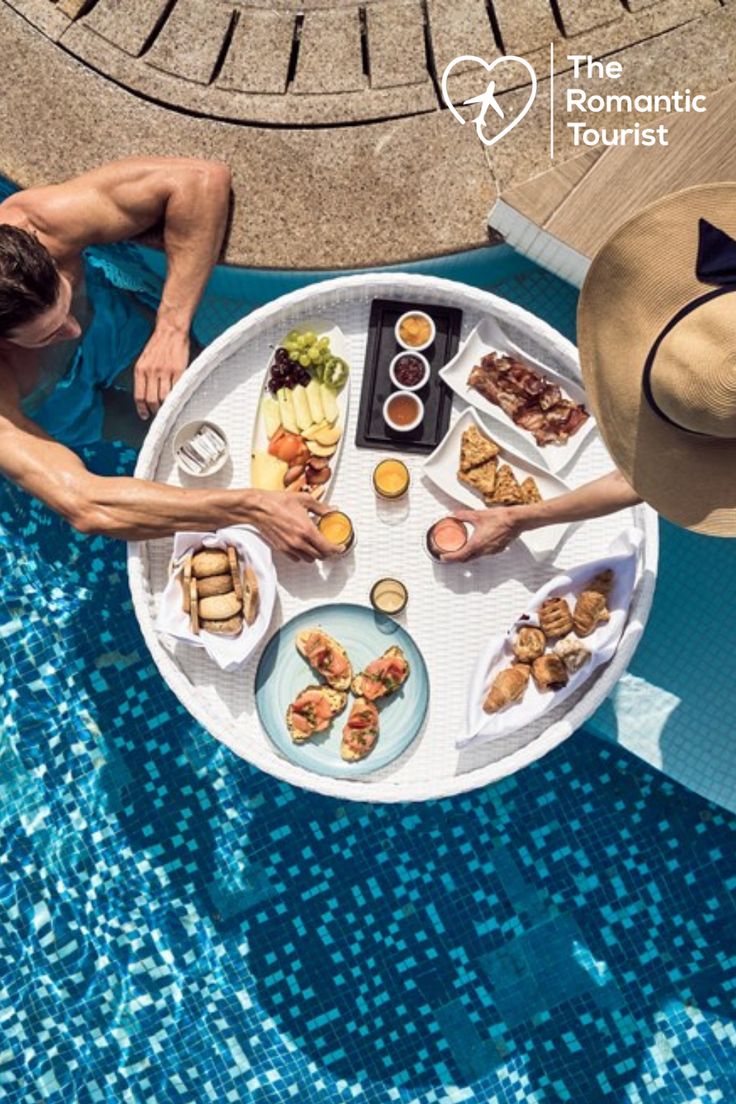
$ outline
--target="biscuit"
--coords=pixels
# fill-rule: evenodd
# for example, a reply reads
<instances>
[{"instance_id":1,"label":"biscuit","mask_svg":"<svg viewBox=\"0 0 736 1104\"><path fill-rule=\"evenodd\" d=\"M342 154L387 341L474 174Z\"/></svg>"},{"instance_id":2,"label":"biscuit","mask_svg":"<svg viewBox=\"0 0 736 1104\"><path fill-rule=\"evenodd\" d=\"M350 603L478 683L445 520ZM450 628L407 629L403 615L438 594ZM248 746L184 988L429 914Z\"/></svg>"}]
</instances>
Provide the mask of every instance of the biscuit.
<instances>
[{"instance_id":1,"label":"biscuit","mask_svg":"<svg viewBox=\"0 0 736 1104\"><path fill-rule=\"evenodd\" d=\"M226 620L203 620L201 623L201 629L212 634L234 636L241 632L243 625L242 615L238 614Z\"/></svg>"},{"instance_id":2,"label":"biscuit","mask_svg":"<svg viewBox=\"0 0 736 1104\"><path fill-rule=\"evenodd\" d=\"M259 605L259 587L257 577L252 567L247 566L243 574L243 591L244 613L246 624L250 626L256 621L258 615Z\"/></svg>"},{"instance_id":3,"label":"biscuit","mask_svg":"<svg viewBox=\"0 0 736 1104\"><path fill-rule=\"evenodd\" d=\"M214 575L227 574L230 569L229 559L227 553L223 551L206 549L195 554L192 559L192 573L198 579Z\"/></svg>"},{"instance_id":4,"label":"biscuit","mask_svg":"<svg viewBox=\"0 0 736 1104\"><path fill-rule=\"evenodd\" d=\"M198 597L201 599L213 596L226 594L233 591L232 579L229 574L208 576L198 580Z\"/></svg>"},{"instance_id":5,"label":"biscuit","mask_svg":"<svg viewBox=\"0 0 736 1104\"><path fill-rule=\"evenodd\" d=\"M243 604L232 590L227 594L208 597L199 600L199 616L204 620L226 620L240 613Z\"/></svg>"}]
</instances>

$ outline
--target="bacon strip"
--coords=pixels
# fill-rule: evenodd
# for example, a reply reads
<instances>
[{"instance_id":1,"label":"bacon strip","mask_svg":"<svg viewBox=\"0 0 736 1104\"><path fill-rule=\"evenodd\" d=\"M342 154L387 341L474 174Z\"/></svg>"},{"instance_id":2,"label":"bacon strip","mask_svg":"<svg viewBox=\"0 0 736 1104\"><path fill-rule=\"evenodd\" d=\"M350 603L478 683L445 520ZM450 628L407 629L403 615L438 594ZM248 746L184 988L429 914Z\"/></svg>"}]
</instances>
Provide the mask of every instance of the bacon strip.
<instances>
[{"instance_id":1,"label":"bacon strip","mask_svg":"<svg viewBox=\"0 0 736 1104\"><path fill-rule=\"evenodd\" d=\"M538 445L563 444L579 429L589 416L585 407L563 397L560 388L513 357L491 352L482 357L480 363L474 366L468 378L468 385L476 390L490 402L500 407L516 424L532 433Z\"/></svg>"}]
</instances>

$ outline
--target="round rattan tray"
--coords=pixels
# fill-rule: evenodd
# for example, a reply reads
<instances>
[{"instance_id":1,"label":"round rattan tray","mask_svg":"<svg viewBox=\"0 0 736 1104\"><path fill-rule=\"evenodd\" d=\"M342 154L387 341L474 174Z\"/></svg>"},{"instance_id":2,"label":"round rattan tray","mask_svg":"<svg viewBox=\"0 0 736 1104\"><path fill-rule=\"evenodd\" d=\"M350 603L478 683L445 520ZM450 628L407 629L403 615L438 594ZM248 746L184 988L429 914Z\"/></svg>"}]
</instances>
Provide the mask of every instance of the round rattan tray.
<instances>
[{"instance_id":1,"label":"round rattan tray","mask_svg":"<svg viewBox=\"0 0 736 1104\"><path fill-rule=\"evenodd\" d=\"M336 321L347 337L352 368L352 388L347 435L330 497L352 516L359 539L353 555L320 565L296 564L276 555L280 597L270 631L302 610L331 601L367 603L370 588L379 575L399 575L409 586L410 602L401 620L423 652L431 678L430 707L420 735L398 760L362 779L334 779L311 773L283 757L260 729L254 702L254 675L262 647L239 673L223 673L201 652L156 634L154 626L158 598L166 583L172 544L169 539L129 545L128 568L134 607L147 645L164 679L182 703L210 733L252 764L295 785L344 799L396 802L441 798L488 784L528 765L564 740L600 705L628 665L646 623L656 579L658 548L656 515L644 505L572 528L552 557L536 560L520 541L501 555L461 567L439 566L428 560L421 541L428 524L455 505L422 475L423 456L404 456L411 470L412 487L407 515L392 516L378 506L371 487L371 471L382 453L354 447L355 430L371 300L378 297L448 305L463 310L463 339L484 314L493 313L507 332L521 346L568 378L580 378L575 347L547 324L512 303L456 282L404 274L342 277L291 293L246 316L205 350L182 377L153 424L139 458L135 475L179 485L185 481L172 460L171 441L181 425L196 418L211 418L226 431L231 448L228 464L210 480L197 480L196 487L248 486L253 414L271 346L302 320L318 317ZM602 556L623 529L633 526L643 534L637 586L620 646L612 661L559 709L552 709L538 724L496 742L458 752L454 739L465 718L465 698L471 668L488 637L509 626L534 592L560 570ZM563 478L574 487L610 470L611 462L597 433L592 433ZM455 400L454 418L464 406Z\"/></svg>"}]
</instances>

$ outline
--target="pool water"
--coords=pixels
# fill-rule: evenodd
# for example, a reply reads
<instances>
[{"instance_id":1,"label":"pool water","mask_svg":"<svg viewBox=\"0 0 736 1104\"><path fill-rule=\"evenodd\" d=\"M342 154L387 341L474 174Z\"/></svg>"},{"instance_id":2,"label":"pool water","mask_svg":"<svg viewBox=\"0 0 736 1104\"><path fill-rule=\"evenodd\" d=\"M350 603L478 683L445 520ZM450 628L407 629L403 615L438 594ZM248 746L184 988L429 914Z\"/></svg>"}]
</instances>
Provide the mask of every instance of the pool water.
<instances>
[{"instance_id":1,"label":"pool water","mask_svg":"<svg viewBox=\"0 0 736 1104\"><path fill-rule=\"evenodd\" d=\"M293 789L240 761L194 723L159 678L139 633L128 596L123 545L79 535L9 484L0 496L0 671L5 718L0 760L0 954L2 961L0 1100L69 1102L365 1102L369 1104L557 1104L686 1104L736 1101L736 829L733 816L651 769L625 750L584 730L519 775L470 795L411 807L345 804ZM530 308L573 337L576 292L504 248L431 262L431 271L488 287ZM217 272L198 316L196 332L203 344L245 311L312 275ZM91 468L103 474L132 472L136 453L119 442L77 443ZM140 282L149 286L157 260L128 250L107 253L107 264L140 264ZM656 608L648 635L660 632L669 614ZM616 714L595 723L610 739Z\"/></svg>"}]
</instances>

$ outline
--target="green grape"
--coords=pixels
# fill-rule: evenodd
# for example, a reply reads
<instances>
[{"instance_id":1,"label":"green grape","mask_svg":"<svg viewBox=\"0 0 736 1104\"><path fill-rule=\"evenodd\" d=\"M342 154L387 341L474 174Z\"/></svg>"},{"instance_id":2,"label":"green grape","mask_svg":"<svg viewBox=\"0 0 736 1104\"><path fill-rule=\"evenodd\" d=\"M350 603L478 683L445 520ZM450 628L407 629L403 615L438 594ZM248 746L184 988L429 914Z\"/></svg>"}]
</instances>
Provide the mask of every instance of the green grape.
<instances>
[{"instance_id":1,"label":"green grape","mask_svg":"<svg viewBox=\"0 0 736 1104\"><path fill-rule=\"evenodd\" d=\"M299 336L299 331L293 330L288 333L285 343L284 341L285 347L288 347L288 343L295 344Z\"/></svg>"},{"instance_id":2,"label":"green grape","mask_svg":"<svg viewBox=\"0 0 736 1104\"><path fill-rule=\"evenodd\" d=\"M314 345L317 341L317 335L312 331L308 331L304 334L305 344L308 347Z\"/></svg>"},{"instance_id":3,"label":"green grape","mask_svg":"<svg viewBox=\"0 0 736 1104\"><path fill-rule=\"evenodd\" d=\"M298 349L293 349L289 351L289 357L290 361L295 362L299 361L300 357L300 353L299 353Z\"/></svg>"},{"instance_id":4,"label":"green grape","mask_svg":"<svg viewBox=\"0 0 736 1104\"><path fill-rule=\"evenodd\" d=\"M318 346L324 351L329 350L330 344L330 340L328 336L324 336L318 339Z\"/></svg>"},{"instance_id":5,"label":"green grape","mask_svg":"<svg viewBox=\"0 0 736 1104\"><path fill-rule=\"evenodd\" d=\"M288 340L284 343L284 347L288 353L294 351L298 348L293 341L288 341Z\"/></svg>"},{"instance_id":6,"label":"green grape","mask_svg":"<svg viewBox=\"0 0 736 1104\"><path fill-rule=\"evenodd\" d=\"M309 350L309 358L312 363L317 363L321 361L321 355L319 350L313 345Z\"/></svg>"},{"instance_id":7,"label":"green grape","mask_svg":"<svg viewBox=\"0 0 736 1104\"><path fill-rule=\"evenodd\" d=\"M310 366L311 362L310 358L308 354L302 353L299 357L299 362L302 367L306 368Z\"/></svg>"},{"instance_id":8,"label":"green grape","mask_svg":"<svg viewBox=\"0 0 736 1104\"><path fill-rule=\"evenodd\" d=\"M298 349L303 349L306 347L306 343L305 336L300 334L296 337L295 343Z\"/></svg>"}]
</instances>

